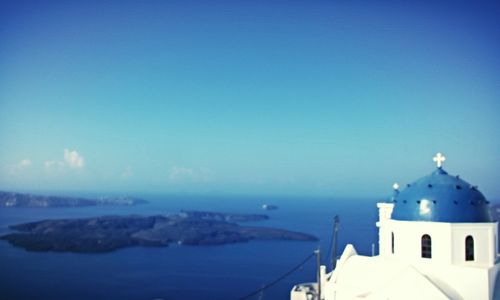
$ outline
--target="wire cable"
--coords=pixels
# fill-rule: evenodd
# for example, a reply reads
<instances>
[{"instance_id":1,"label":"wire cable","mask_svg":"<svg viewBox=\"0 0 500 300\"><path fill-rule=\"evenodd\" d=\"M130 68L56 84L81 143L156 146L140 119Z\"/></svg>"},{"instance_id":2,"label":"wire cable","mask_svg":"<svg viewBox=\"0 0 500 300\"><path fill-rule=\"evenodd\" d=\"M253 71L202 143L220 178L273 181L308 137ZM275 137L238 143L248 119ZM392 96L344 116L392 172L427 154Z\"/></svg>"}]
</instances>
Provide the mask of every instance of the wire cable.
<instances>
[{"instance_id":1,"label":"wire cable","mask_svg":"<svg viewBox=\"0 0 500 300\"><path fill-rule=\"evenodd\" d=\"M238 299L241 299L239 300L247 299L270 287L282 280L300 268L306 263L308 262L308 260L315 256L314 252L308 256L301 262L296 266L285 273L273 281L265 285L261 288L254 291Z\"/></svg>"}]
</instances>

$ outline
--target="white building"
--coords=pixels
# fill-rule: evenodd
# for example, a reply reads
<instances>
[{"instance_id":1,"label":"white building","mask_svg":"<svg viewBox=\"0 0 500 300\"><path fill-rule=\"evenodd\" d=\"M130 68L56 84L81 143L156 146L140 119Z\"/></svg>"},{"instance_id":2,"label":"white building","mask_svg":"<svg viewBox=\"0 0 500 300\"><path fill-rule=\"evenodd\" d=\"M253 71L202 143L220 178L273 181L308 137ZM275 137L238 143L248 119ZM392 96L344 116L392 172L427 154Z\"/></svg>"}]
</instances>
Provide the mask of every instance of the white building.
<instances>
[{"instance_id":1,"label":"white building","mask_svg":"<svg viewBox=\"0 0 500 300\"><path fill-rule=\"evenodd\" d=\"M399 192L399 185L394 186L394 195L389 202L378 203L379 213L379 220L376 225L379 229L379 256L359 256L352 245L347 245L340 258L334 271L327 273L323 265L320 270L321 292L320 299L331 300L358 299L468 299L475 300L500 299L499 291L495 292L495 287L500 264L497 254L497 223L491 219L488 202L481 192L458 176L452 176L442 169L443 156L439 153L434 159L439 167L432 173L418 180ZM295 285L291 292L291 300L318 299L317 295L318 285L315 283Z\"/></svg>"}]
</instances>

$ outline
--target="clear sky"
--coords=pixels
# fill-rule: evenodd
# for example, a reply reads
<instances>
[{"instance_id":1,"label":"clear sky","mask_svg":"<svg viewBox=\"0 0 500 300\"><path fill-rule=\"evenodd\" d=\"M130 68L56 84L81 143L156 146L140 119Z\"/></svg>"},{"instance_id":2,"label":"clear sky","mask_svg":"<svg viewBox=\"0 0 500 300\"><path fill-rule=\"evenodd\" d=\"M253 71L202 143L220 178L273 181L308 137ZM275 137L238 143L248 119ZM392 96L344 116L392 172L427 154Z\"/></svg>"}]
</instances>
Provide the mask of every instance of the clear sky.
<instances>
[{"instance_id":1,"label":"clear sky","mask_svg":"<svg viewBox=\"0 0 500 300\"><path fill-rule=\"evenodd\" d=\"M434 170L432 158L438 150L446 155L445 169L476 185L489 198L500 198L500 4L494 2L474 1L214 1L1 1L0 6L0 189L20 191L35 190L194 193L323 195L379 197L390 193L392 182L408 183Z\"/></svg>"}]
</instances>

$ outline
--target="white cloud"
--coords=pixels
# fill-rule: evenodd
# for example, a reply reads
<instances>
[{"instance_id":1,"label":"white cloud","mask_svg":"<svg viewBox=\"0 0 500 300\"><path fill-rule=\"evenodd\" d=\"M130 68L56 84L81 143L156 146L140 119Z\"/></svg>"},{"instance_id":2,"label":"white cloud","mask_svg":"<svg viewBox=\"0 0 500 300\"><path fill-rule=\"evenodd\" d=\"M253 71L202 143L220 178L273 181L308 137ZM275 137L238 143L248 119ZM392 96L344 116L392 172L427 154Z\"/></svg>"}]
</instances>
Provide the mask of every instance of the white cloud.
<instances>
[{"instance_id":1,"label":"white cloud","mask_svg":"<svg viewBox=\"0 0 500 300\"><path fill-rule=\"evenodd\" d=\"M209 181L212 177L213 173L210 169L204 168L194 168L174 166L170 170L168 179L172 183L195 182L205 182Z\"/></svg>"},{"instance_id":2,"label":"white cloud","mask_svg":"<svg viewBox=\"0 0 500 300\"><path fill-rule=\"evenodd\" d=\"M84 158L75 150L72 150L64 149L64 159L65 161L70 167L75 168L83 168L85 164Z\"/></svg>"},{"instance_id":3,"label":"white cloud","mask_svg":"<svg viewBox=\"0 0 500 300\"><path fill-rule=\"evenodd\" d=\"M49 169L53 167L54 165L55 167L56 162L54 161L45 161L44 164L45 168Z\"/></svg>"},{"instance_id":4,"label":"white cloud","mask_svg":"<svg viewBox=\"0 0 500 300\"><path fill-rule=\"evenodd\" d=\"M23 159L15 164L10 166L10 172L13 174L18 173L28 168L32 165L32 161L30 159L27 158Z\"/></svg>"},{"instance_id":5,"label":"white cloud","mask_svg":"<svg viewBox=\"0 0 500 300\"><path fill-rule=\"evenodd\" d=\"M194 172L192 168L180 167L175 166L171 168L169 175L169 179L172 181L187 177L192 177Z\"/></svg>"},{"instance_id":6,"label":"white cloud","mask_svg":"<svg viewBox=\"0 0 500 300\"><path fill-rule=\"evenodd\" d=\"M45 161L44 164L45 169L48 170L53 170L57 168L60 169L64 167L64 163L61 161Z\"/></svg>"},{"instance_id":7,"label":"white cloud","mask_svg":"<svg viewBox=\"0 0 500 300\"><path fill-rule=\"evenodd\" d=\"M26 168L31 166L32 164L31 160L29 159L25 159L21 160L18 164L18 166L21 168Z\"/></svg>"},{"instance_id":8,"label":"white cloud","mask_svg":"<svg viewBox=\"0 0 500 300\"><path fill-rule=\"evenodd\" d=\"M124 178L129 178L133 176L133 172L130 166L127 166L123 171L121 174L121 177Z\"/></svg>"},{"instance_id":9,"label":"white cloud","mask_svg":"<svg viewBox=\"0 0 500 300\"><path fill-rule=\"evenodd\" d=\"M44 166L46 171L60 171L64 170L66 166L73 168L82 168L85 166L85 162L84 157L79 154L76 150L72 150L64 149L63 161L55 160L48 160L44 162Z\"/></svg>"}]
</instances>

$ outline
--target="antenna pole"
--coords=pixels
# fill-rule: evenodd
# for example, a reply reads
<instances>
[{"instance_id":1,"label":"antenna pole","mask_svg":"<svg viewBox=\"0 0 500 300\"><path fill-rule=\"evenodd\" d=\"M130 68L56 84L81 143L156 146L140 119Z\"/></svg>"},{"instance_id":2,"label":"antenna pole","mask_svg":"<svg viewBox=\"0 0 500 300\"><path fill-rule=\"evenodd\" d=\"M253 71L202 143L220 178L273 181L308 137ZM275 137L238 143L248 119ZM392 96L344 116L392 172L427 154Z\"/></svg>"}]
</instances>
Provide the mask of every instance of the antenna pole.
<instances>
[{"instance_id":1,"label":"antenna pole","mask_svg":"<svg viewBox=\"0 0 500 300\"><path fill-rule=\"evenodd\" d=\"M337 259L337 249L338 233L340 220L338 215L337 214L334 218L333 238L333 245L332 249L331 258L330 264L333 271L336 267Z\"/></svg>"},{"instance_id":2,"label":"antenna pole","mask_svg":"<svg viewBox=\"0 0 500 300\"><path fill-rule=\"evenodd\" d=\"M314 251L316 255L317 259L317 287L318 285L317 293L318 297L316 298L319 300L321 300L321 263L320 250L318 247L318 249Z\"/></svg>"}]
</instances>

